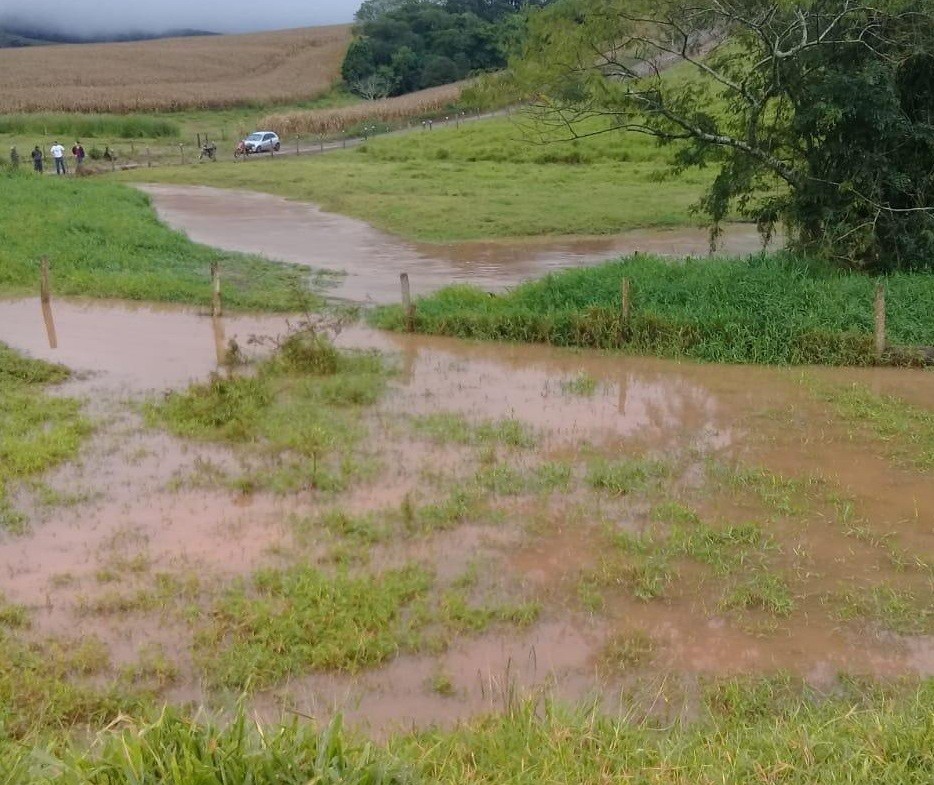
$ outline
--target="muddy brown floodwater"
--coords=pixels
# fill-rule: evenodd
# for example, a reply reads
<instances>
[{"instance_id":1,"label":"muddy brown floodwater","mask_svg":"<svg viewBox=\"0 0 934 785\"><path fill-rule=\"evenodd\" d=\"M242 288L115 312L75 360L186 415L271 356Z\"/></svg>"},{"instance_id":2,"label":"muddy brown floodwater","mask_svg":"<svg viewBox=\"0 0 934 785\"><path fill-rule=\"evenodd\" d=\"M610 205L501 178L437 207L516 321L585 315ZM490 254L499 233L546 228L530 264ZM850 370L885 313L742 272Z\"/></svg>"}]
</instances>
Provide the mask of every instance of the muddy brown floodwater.
<instances>
[{"instance_id":1,"label":"muddy brown floodwater","mask_svg":"<svg viewBox=\"0 0 934 785\"><path fill-rule=\"evenodd\" d=\"M709 365L542 347L471 343L441 338L395 335L355 327L340 336L343 345L387 351L398 369L389 393L366 422L383 469L339 497L344 510L358 512L397 508L406 496L476 470L476 454L451 444L432 444L405 427L409 416L454 412L473 421L516 417L536 432L535 450L511 453L516 469L555 459L580 467L575 491L502 503L505 518L385 545L373 564L425 563L441 580L451 580L479 561L499 590L539 599L541 619L526 629L499 627L480 635L460 636L441 654L404 655L355 677L322 673L294 678L257 697L256 708L274 717L283 707L322 718L337 710L370 729L449 722L496 708L527 690L545 690L571 700L598 693L611 709L630 676L688 678L785 670L828 685L840 671L880 676L934 673L934 640L928 634L897 635L870 625L847 624L827 614L827 598L837 591L890 583L930 605L930 577L910 567L894 568L887 547L930 558L934 552L934 485L929 474L888 459L885 445L838 423L800 379L861 384L934 410L934 373L910 370L786 369ZM229 339L284 331L283 317L232 317L217 321L188 308L97 302L55 301L46 313L34 299L0 301L0 340L37 357L63 362L80 373L59 392L85 397L99 426L78 460L49 473L44 482L71 502L45 505L20 492L32 520L28 533L0 537L0 588L8 599L31 607L36 634L94 634L108 646L116 666L134 662L140 652L155 644L180 666L181 679L164 693L169 700L209 700L192 659L191 624L158 614L101 612L116 588L147 591L155 574L195 575L207 590L262 567L316 558L297 541L292 516L310 517L335 503L307 490L289 495L235 493L220 486L196 487L189 482L208 466L236 467L237 454L225 446L189 442L141 426L137 403L149 396L206 377L218 368L217 349ZM669 596L651 603L611 590L600 613L588 613L577 598L580 576L597 565L606 546L600 532L644 530L651 501L597 497L581 480L592 457L647 455L678 461L685 473L664 492L688 497L705 521L760 522L781 545L772 557L791 581L798 609L786 619L737 619L717 606L721 587L685 565ZM856 537L836 521L824 500L789 516L702 478L710 460L765 468L790 478L820 477L817 487L847 501ZM620 676L601 669L601 650L615 634L635 631L651 636L657 647L651 666ZM571 394L567 382L584 377L593 381L592 395ZM428 684L433 673L448 678L453 695L440 694ZM53 321L57 348L50 346L49 320Z\"/></svg>"},{"instance_id":2,"label":"muddy brown floodwater","mask_svg":"<svg viewBox=\"0 0 934 785\"><path fill-rule=\"evenodd\" d=\"M382 303L399 301L399 273L409 272L414 294L423 295L453 283L471 283L490 291L500 291L526 280L568 267L592 265L637 251L672 256L707 256L709 247L708 231L694 228L637 230L616 236L456 243L451 245L410 243L376 229L363 221L324 211L313 205L262 193L195 186L146 185L140 187L150 195L159 217L172 227L184 231L192 240L232 251L248 252L321 269L347 272L328 292L336 297L353 301ZM721 240L721 253L753 254L763 247L755 226L744 224L727 225Z\"/></svg>"}]
</instances>

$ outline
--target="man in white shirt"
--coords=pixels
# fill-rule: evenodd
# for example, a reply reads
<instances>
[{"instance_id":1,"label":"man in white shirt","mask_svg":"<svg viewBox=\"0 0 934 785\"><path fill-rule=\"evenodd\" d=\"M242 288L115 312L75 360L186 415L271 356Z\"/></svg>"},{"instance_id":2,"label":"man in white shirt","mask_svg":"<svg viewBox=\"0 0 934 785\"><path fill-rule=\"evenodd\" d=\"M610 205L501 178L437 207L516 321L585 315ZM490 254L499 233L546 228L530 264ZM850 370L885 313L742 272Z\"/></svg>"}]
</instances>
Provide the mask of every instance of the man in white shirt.
<instances>
[{"instance_id":1,"label":"man in white shirt","mask_svg":"<svg viewBox=\"0 0 934 785\"><path fill-rule=\"evenodd\" d=\"M54 145L49 149L55 163L56 174L61 175L67 174L67 171L65 157L65 149L57 140Z\"/></svg>"}]
</instances>

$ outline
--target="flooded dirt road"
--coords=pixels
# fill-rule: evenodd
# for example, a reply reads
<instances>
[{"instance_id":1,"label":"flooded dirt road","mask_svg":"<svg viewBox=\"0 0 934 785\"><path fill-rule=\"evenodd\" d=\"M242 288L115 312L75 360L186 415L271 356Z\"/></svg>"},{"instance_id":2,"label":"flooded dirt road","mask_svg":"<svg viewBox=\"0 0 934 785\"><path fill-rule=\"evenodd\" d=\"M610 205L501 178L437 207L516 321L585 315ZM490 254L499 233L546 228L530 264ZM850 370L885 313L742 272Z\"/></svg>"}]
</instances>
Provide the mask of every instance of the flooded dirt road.
<instances>
[{"instance_id":1,"label":"flooded dirt road","mask_svg":"<svg viewBox=\"0 0 934 785\"><path fill-rule=\"evenodd\" d=\"M934 675L934 637L921 622L932 603L929 564L934 558L934 486L928 473L887 458L886 445L835 420L828 407L810 392L811 382L864 386L934 410L934 373L891 369L788 369L718 366L533 346L508 346L350 329L339 338L343 345L386 352L396 369L387 396L364 418L369 434L360 458L377 468L334 497L307 488L293 493L246 490L216 481L225 470L234 477L253 449L181 439L141 425L140 404L219 370L218 345L284 331L284 317L213 319L182 307L55 301L45 318L37 300L0 301L0 341L82 372L58 392L86 397L97 428L79 459L42 479L56 497L44 502L25 488L15 498L31 515L27 533L0 537L0 587L7 599L30 607L36 635L92 634L105 643L117 668L133 663L147 647L158 646L180 671L164 692L167 699L211 701L193 651L200 616L229 582L262 567L328 563L334 544L313 525L317 515L338 505L349 514L394 515L411 500L429 502L496 470L532 478L543 467L567 467L567 484L551 491L493 491L487 516L447 529L378 544L359 562L373 569L416 561L447 587L477 572L478 591L538 602L542 610L533 624L458 635L439 652L408 652L354 676L321 672L297 676L256 696L256 708L272 717L283 707L322 718L339 709L352 722L378 729L449 722L500 707L524 691L543 689L572 700L599 693L612 711L622 686L648 679L789 672L828 687L840 672L875 676ZM756 524L767 538L746 567L711 569L707 550L688 559L665 552L667 589L656 599L635 596L629 588L633 554L618 549L629 537L660 538L665 530L658 513L676 502L689 525L723 528ZM534 435L529 447L477 447L420 436L417 419L454 415L475 423L517 419ZM667 477L642 491L615 495L595 488L588 479L595 460L664 460ZM755 605L738 612L726 600L766 569L786 586L792 609L776 616ZM185 611L152 610L144 598L169 586ZM885 597L918 606L892 628L885 626ZM625 640L651 640L649 660L629 662ZM49 347L48 317L54 320L58 349Z\"/></svg>"},{"instance_id":2,"label":"flooded dirt road","mask_svg":"<svg viewBox=\"0 0 934 785\"><path fill-rule=\"evenodd\" d=\"M423 295L453 283L470 283L490 291L499 291L562 268L595 264L635 252L677 256L707 256L710 242L705 229L637 230L616 236L585 238L545 238L517 241L468 242L446 245L410 243L376 229L365 222L322 210L316 206L266 194L195 186L144 185L140 187L150 195L159 217L173 228L184 231L192 240L228 250L261 254L269 258L348 273L328 292L335 297L359 302L391 303L399 300L399 273L409 272L413 294ZM721 253L742 255L761 251L761 240L753 224L727 225L721 241Z\"/></svg>"}]
</instances>

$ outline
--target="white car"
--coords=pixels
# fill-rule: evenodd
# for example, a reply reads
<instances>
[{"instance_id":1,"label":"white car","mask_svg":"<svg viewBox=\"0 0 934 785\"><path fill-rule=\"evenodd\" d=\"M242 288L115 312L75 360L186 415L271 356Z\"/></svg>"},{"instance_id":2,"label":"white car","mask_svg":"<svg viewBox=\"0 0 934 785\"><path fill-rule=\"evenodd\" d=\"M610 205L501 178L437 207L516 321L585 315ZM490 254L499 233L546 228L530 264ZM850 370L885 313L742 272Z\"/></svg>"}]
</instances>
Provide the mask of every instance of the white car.
<instances>
[{"instance_id":1,"label":"white car","mask_svg":"<svg viewBox=\"0 0 934 785\"><path fill-rule=\"evenodd\" d=\"M266 131L258 131L252 133L243 140L243 145L247 153L256 153L278 151L280 150L280 140L276 133Z\"/></svg>"}]
</instances>

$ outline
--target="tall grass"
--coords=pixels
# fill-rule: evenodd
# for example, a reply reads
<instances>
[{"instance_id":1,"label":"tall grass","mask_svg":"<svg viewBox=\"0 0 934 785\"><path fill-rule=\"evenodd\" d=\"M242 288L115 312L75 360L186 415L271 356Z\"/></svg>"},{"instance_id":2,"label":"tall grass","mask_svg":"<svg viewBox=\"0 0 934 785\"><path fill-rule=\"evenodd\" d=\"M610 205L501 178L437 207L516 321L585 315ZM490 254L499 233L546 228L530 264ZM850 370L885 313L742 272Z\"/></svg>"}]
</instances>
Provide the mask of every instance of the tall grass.
<instances>
[{"instance_id":1,"label":"tall grass","mask_svg":"<svg viewBox=\"0 0 934 785\"><path fill-rule=\"evenodd\" d=\"M164 119L141 116L62 114L17 114L0 116L0 134L21 135L33 134L41 137L58 136L63 140L111 137L126 139L143 139L178 138L181 132L180 125Z\"/></svg>"},{"instance_id":2,"label":"tall grass","mask_svg":"<svg viewBox=\"0 0 934 785\"><path fill-rule=\"evenodd\" d=\"M873 364L873 279L860 274L841 273L779 254L740 260L688 260L681 264L643 255L590 268L568 270L522 285L505 295L493 296L469 286L452 286L418 302L415 327L422 332L478 339L539 342L557 345L628 349L639 353L690 357L706 361L744 363L864 365ZM897 274L886 278L889 340L895 346L934 345L934 276L922 274ZM401 330L404 322L400 307L385 307L374 312L373 320L379 327ZM622 278L630 278L634 290L632 316L624 325L620 312L620 287ZM888 361L906 364L917 360L913 352L893 350Z\"/></svg>"},{"instance_id":3,"label":"tall grass","mask_svg":"<svg viewBox=\"0 0 934 785\"><path fill-rule=\"evenodd\" d=\"M788 785L827 785L869 783L876 785L928 785L934 777L934 682L901 691L857 687L852 681L840 696L828 699L798 689L783 679L724 682L711 687L705 699L706 718L692 723L676 723L664 730L654 729L652 721L634 722L553 704L521 703L500 714L450 730L397 734L384 744L365 744L344 732L338 719L323 727L296 723L276 728L247 722L242 711L227 725L168 709L155 718L128 718L100 733L91 745L76 739L46 745L6 745L3 751L5 783L39 785L116 785L120 783L174 785L246 783L257 785L507 785L639 783L646 785L747 785L773 783Z\"/></svg>"},{"instance_id":4,"label":"tall grass","mask_svg":"<svg viewBox=\"0 0 934 785\"><path fill-rule=\"evenodd\" d=\"M0 174L0 238L0 294L34 293L38 282L38 258L46 254L51 262L53 288L56 294L207 304L211 298L210 264L217 261L223 269L225 302L234 307L285 310L296 308L296 291L304 288L308 272L298 267L271 262L258 257L224 252L192 243L183 235L160 224L145 195L131 188L98 179L34 177L31 172Z\"/></svg>"}]
</instances>

